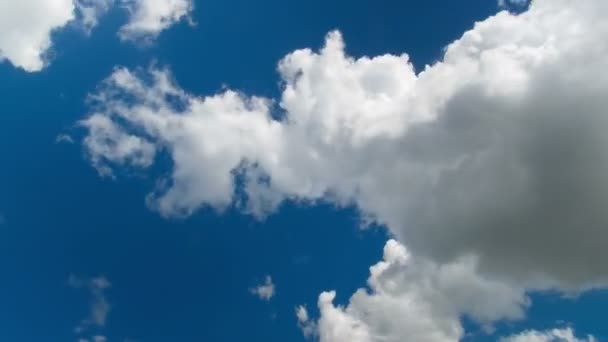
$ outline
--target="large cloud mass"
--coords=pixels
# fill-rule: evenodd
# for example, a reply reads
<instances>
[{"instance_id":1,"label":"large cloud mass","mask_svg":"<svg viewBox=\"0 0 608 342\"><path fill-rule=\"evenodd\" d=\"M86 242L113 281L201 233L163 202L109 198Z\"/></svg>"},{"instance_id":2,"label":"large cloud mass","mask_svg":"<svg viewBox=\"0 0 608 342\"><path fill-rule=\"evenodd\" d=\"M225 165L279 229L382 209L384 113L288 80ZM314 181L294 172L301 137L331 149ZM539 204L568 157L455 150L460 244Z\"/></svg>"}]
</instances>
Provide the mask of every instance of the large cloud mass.
<instances>
[{"instance_id":1,"label":"large cloud mass","mask_svg":"<svg viewBox=\"0 0 608 342\"><path fill-rule=\"evenodd\" d=\"M356 204L369 219L382 223L415 254L443 264L469 255L478 259L480 272L536 288L556 287L573 291L607 284L608 211L604 208L608 200L608 120L607 109L608 71L608 24L603 18L608 2L598 0L537 0L520 16L504 11L482 22L447 47L443 60L416 73L406 54L354 59L346 55L341 34L332 32L320 52L298 50L285 57L279 65L284 91L278 102L285 116L280 120L272 119L273 100L243 95L229 90L210 97L195 97L177 87L166 70L151 70L148 75L118 68L96 93L93 113L82 124L90 129L85 145L96 166L107 174L117 164L149 167L158 150L169 152L174 164L172 172L148 198L151 206L166 216L188 215L202 206L225 207L234 202L236 168L244 174L249 211L264 215L285 199L310 201L329 200L341 205Z\"/></svg>"}]
</instances>

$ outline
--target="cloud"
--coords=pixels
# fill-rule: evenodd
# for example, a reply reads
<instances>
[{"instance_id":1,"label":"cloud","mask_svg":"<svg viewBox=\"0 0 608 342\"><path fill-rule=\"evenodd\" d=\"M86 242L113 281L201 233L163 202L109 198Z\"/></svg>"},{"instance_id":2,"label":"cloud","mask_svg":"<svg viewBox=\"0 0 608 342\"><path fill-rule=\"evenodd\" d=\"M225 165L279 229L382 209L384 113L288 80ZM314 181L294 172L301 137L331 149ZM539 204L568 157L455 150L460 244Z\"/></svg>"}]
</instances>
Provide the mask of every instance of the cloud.
<instances>
[{"instance_id":1,"label":"cloud","mask_svg":"<svg viewBox=\"0 0 608 342\"><path fill-rule=\"evenodd\" d=\"M296 315L298 322L298 326L301 330L304 336L308 338L318 337L318 328L316 322L311 319L308 312L307 308L304 306L297 306L296 309Z\"/></svg>"},{"instance_id":2,"label":"cloud","mask_svg":"<svg viewBox=\"0 0 608 342\"><path fill-rule=\"evenodd\" d=\"M128 23L120 29L119 36L124 40L148 40L156 38L161 32L176 23L189 17L194 8L194 4L192 0L121 0L121 4L130 12L130 19Z\"/></svg>"},{"instance_id":3,"label":"cloud","mask_svg":"<svg viewBox=\"0 0 608 342\"><path fill-rule=\"evenodd\" d=\"M14 65L28 71L40 71L47 62L44 57L51 45L51 33L55 30L64 26L74 18L74 4L72 0L59 0L55 1L37 0L25 0L21 1L0 1L0 59L6 59Z\"/></svg>"},{"instance_id":4,"label":"cloud","mask_svg":"<svg viewBox=\"0 0 608 342\"><path fill-rule=\"evenodd\" d=\"M55 143L60 143L73 144L75 143L74 138L73 138L68 134L58 134L55 139Z\"/></svg>"},{"instance_id":5,"label":"cloud","mask_svg":"<svg viewBox=\"0 0 608 342\"><path fill-rule=\"evenodd\" d=\"M83 338L79 339L78 342L107 342L107 338L105 336L101 336L99 335L97 336L93 336L93 337L89 339Z\"/></svg>"},{"instance_id":6,"label":"cloud","mask_svg":"<svg viewBox=\"0 0 608 342\"><path fill-rule=\"evenodd\" d=\"M529 4L529 0L498 0L498 3L499 7L503 8L507 8L511 6L517 7L518 8L522 8Z\"/></svg>"},{"instance_id":7,"label":"cloud","mask_svg":"<svg viewBox=\"0 0 608 342\"><path fill-rule=\"evenodd\" d=\"M565 329L556 329L548 331L543 332L535 331L529 331L516 335L506 338L501 339L500 342L598 342L593 336L588 336L585 338L580 338L576 337L572 329L570 327Z\"/></svg>"},{"instance_id":8,"label":"cloud","mask_svg":"<svg viewBox=\"0 0 608 342\"><path fill-rule=\"evenodd\" d=\"M77 342L107 342L108 340L105 334L107 320L112 308L107 298L106 292L113 286L105 276L91 278L79 277L71 274L68 280L68 285L75 289L83 289L88 291L91 298L88 316L81 321L74 329L75 336ZM121 340L125 342L134 342L134 340L126 338Z\"/></svg>"},{"instance_id":9,"label":"cloud","mask_svg":"<svg viewBox=\"0 0 608 342\"><path fill-rule=\"evenodd\" d=\"M303 307L297 311L298 320L306 336L318 336L321 342L395 342L406 341L457 342L465 335L460 320L461 316L465 315L488 327L495 321L505 319L512 320L522 318L529 302L521 288L509 287L499 282L477 275L476 260L464 258L448 264L440 265L428 260L415 258L398 242L391 240L384 246L384 260L370 268L369 289L359 289L351 298L346 307L335 306L333 302L336 296L336 292L326 292L320 295L318 303L321 315L318 321L311 321Z\"/></svg>"},{"instance_id":10,"label":"cloud","mask_svg":"<svg viewBox=\"0 0 608 342\"><path fill-rule=\"evenodd\" d=\"M79 24L87 33L91 32L93 28L97 26L101 17L107 13L114 4L115 0L73 0L76 7L78 20Z\"/></svg>"},{"instance_id":11,"label":"cloud","mask_svg":"<svg viewBox=\"0 0 608 342\"><path fill-rule=\"evenodd\" d=\"M52 34L71 25L82 28L89 33L98 23L98 19L108 11L114 0L25 0L21 1L3 1L0 5L0 60L7 60L15 66L29 72L39 71L48 65L52 44Z\"/></svg>"},{"instance_id":12,"label":"cloud","mask_svg":"<svg viewBox=\"0 0 608 342\"><path fill-rule=\"evenodd\" d=\"M92 298L89 315L75 328L76 333L79 335L86 332L90 327L104 327L106 323L111 307L104 292L111 287L111 283L104 276L88 279L78 277L74 275L71 275L68 280L69 286L76 289L84 289L88 290ZM95 338L93 341L97 341Z\"/></svg>"},{"instance_id":13,"label":"cloud","mask_svg":"<svg viewBox=\"0 0 608 342\"><path fill-rule=\"evenodd\" d=\"M274 296L276 287L272 280L271 276L266 276L265 279L264 283L254 288L250 289L250 292L257 297L262 300L267 301L271 300Z\"/></svg>"},{"instance_id":14,"label":"cloud","mask_svg":"<svg viewBox=\"0 0 608 342\"><path fill-rule=\"evenodd\" d=\"M104 160L111 160L115 163L129 164L144 167L151 166L156 153L156 147L146 140L136 136L127 134L117 125L111 120L103 116L93 116L81 123L83 126L88 128L91 134L85 138L84 144L90 155L92 163L97 169L100 175L105 176L112 176L113 174L111 169L105 165Z\"/></svg>"},{"instance_id":15,"label":"cloud","mask_svg":"<svg viewBox=\"0 0 608 342\"><path fill-rule=\"evenodd\" d=\"M109 11L111 7L119 3L129 12L129 20L120 30L119 35L122 40L144 40L149 41L155 38L164 30L183 19L188 17L193 9L192 0L24 0L20 1L1 1L0 6L0 61L7 60L15 66L29 72L40 71L49 64L49 57L52 52L52 34L67 27L72 26L80 28L89 33L99 23L99 19Z\"/></svg>"},{"instance_id":16,"label":"cloud","mask_svg":"<svg viewBox=\"0 0 608 342\"><path fill-rule=\"evenodd\" d=\"M230 90L208 97L193 96L178 87L167 70L152 69L146 72L117 68L95 95L90 116L81 123L89 130L85 145L94 165L104 173L116 166L150 167L157 152L169 153L174 165L170 175L147 197L150 206L165 216L185 216L205 206L221 209L235 204L235 170L244 176L247 199L244 209L261 217L272 211L284 200L333 202L337 205L356 205L368 219L386 225L398 241L406 242L410 252L442 264L470 255L478 259L479 272L536 289L582 290L608 284L608 265L602 261L608 257L608 214L604 208L608 198L607 116L605 112L608 77L602 77L608 65L606 58L608 26L602 16L608 9L605 1L536 0L523 15L504 11L480 23L446 48L443 60L416 73L406 54L356 58L346 55L341 34L332 32L318 53L306 48L289 54L279 64L283 93L279 100L254 97ZM276 102L284 115L277 121L271 115Z\"/></svg>"}]
</instances>

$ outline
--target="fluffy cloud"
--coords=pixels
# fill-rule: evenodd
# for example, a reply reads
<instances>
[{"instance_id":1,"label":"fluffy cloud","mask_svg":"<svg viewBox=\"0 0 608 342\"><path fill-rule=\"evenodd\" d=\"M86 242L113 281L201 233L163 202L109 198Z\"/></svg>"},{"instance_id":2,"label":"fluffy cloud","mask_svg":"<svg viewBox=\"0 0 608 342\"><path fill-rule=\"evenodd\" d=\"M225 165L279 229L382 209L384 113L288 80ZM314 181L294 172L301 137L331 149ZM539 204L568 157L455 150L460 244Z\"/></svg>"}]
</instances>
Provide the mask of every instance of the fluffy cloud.
<instances>
[{"instance_id":1,"label":"fluffy cloud","mask_svg":"<svg viewBox=\"0 0 608 342\"><path fill-rule=\"evenodd\" d=\"M275 294L275 285L272 280L272 276L266 276L265 279L264 283L254 288L250 289L250 292L262 300L267 301L271 300L274 296Z\"/></svg>"},{"instance_id":2,"label":"fluffy cloud","mask_svg":"<svg viewBox=\"0 0 608 342\"><path fill-rule=\"evenodd\" d=\"M518 15L504 11L482 22L447 47L443 60L416 73L406 55L353 58L346 55L342 38L336 31L328 35L325 46L318 52L306 49L291 53L278 64L284 91L278 103L284 115L279 121L271 117L274 101L228 90L213 96L196 97L177 87L166 69L137 72L119 68L109 77L94 98L93 111L83 123L90 131L85 144L95 166L106 173L116 164L150 167L157 151L169 153L174 163L170 178L161 180L158 187L148 198L150 206L167 216L187 215L203 206L223 208L235 202L235 170L244 176L248 211L261 216L271 211L283 200L331 201L339 205L356 204L369 219L386 225L397 239L406 243L411 252L442 264L468 256L477 257L479 272L534 287L579 290L607 284L608 266L603 261L608 255L608 212L603 208L608 200L608 148L606 104L608 53L608 25L602 15L608 11L607 1L536 0L525 13Z\"/></svg>"},{"instance_id":3,"label":"fluffy cloud","mask_svg":"<svg viewBox=\"0 0 608 342\"><path fill-rule=\"evenodd\" d=\"M298 321L298 325L305 337L310 338L316 337L318 334L318 328L316 323L310 317L307 308L304 306L297 306L296 309L296 316Z\"/></svg>"},{"instance_id":4,"label":"fluffy cloud","mask_svg":"<svg viewBox=\"0 0 608 342\"><path fill-rule=\"evenodd\" d=\"M189 16L193 9L194 5L192 0L121 0L123 5L130 11L130 19L129 23L122 27L119 33L120 37L124 40L146 40L156 38L160 32Z\"/></svg>"},{"instance_id":5,"label":"fluffy cloud","mask_svg":"<svg viewBox=\"0 0 608 342\"><path fill-rule=\"evenodd\" d=\"M101 175L112 175L112 170L103 164L103 160L110 159L115 163L128 163L134 165L145 167L151 165L156 152L156 149L154 145L142 138L124 133L121 128L108 118L101 116L94 116L82 122L82 125L90 129L91 134L84 140L84 144L90 153L93 164L97 169Z\"/></svg>"},{"instance_id":6,"label":"fluffy cloud","mask_svg":"<svg viewBox=\"0 0 608 342\"><path fill-rule=\"evenodd\" d=\"M24 0L22 1L0 1L0 59L6 59L16 66L29 71L37 71L42 69L46 63L44 55L51 46L51 32L64 26L74 18L74 4L72 0L58 0L54 1L38 0Z\"/></svg>"},{"instance_id":7,"label":"fluffy cloud","mask_svg":"<svg viewBox=\"0 0 608 342\"><path fill-rule=\"evenodd\" d=\"M501 339L500 342L596 342L597 340L592 336L588 336L585 338L580 338L576 337L572 329L570 327L565 329L556 329L549 331L543 332L533 331L529 331L513 336L506 338Z\"/></svg>"},{"instance_id":8,"label":"fluffy cloud","mask_svg":"<svg viewBox=\"0 0 608 342\"><path fill-rule=\"evenodd\" d=\"M88 34L98 24L99 20L111 7L114 3L114 0L74 0L75 5L76 7L78 20L80 24L85 30Z\"/></svg>"},{"instance_id":9,"label":"fluffy cloud","mask_svg":"<svg viewBox=\"0 0 608 342\"><path fill-rule=\"evenodd\" d=\"M0 61L5 59L15 66L30 72L39 71L49 63L48 57L52 44L52 34L72 24L89 32L97 25L100 17L116 4L118 0L23 0L19 1L0 1ZM149 40L155 38L162 31L189 15L193 8L192 0L121 0L120 2L130 14L129 21L121 29L119 33L120 37L126 40L143 39Z\"/></svg>"},{"instance_id":10,"label":"fluffy cloud","mask_svg":"<svg viewBox=\"0 0 608 342\"><path fill-rule=\"evenodd\" d=\"M321 316L317 322L311 321L306 310L302 306L297 312L301 328L307 336L318 336L321 342L399 342L406 341L457 342L464 336L464 330L459 320L463 314L483 324L489 325L494 321L501 319L520 319L528 303L523 291L480 276L476 273L476 261L472 259L462 259L448 264L438 265L428 260L415 258L398 242L391 240L386 245L384 251L384 260L370 268L369 289L361 289L354 294L346 307L335 306L333 302L336 295L335 291L321 294L318 304Z\"/></svg>"}]
</instances>

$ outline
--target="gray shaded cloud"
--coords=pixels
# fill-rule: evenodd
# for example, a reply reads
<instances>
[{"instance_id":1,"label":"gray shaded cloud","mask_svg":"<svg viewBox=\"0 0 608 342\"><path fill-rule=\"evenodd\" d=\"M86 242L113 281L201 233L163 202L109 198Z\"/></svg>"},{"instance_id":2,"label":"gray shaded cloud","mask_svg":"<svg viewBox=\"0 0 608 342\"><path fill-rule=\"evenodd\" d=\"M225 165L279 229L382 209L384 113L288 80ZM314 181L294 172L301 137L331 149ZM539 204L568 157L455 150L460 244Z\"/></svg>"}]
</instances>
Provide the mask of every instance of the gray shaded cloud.
<instances>
[{"instance_id":1,"label":"gray shaded cloud","mask_svg":"<svg viewBox=\"0 0 608 342\"><path fill-rule=\"evenodd\" d=\"M383 260L370 268L370 277L368 281L368 288L360 289L351 297L347 305L343 307L334 304L335 292L326 292L320 295L318 303L320 314L319 320L312 320L303 306L296 311L299 325L306 337L317 338L322 342L393 342L414 341L437 342L458 342L464 337L465 330L461 322L461 317L465 315L490 329L493 322L504 319L513 320L522 318L529 302L522 288L512 287L479 275L476 270L476 261L471 259L462 259L441 266L431 261L412 256L403 245L391 239L385 246Z\"/></svg>"},{"instance_id":2,"label":"gray shaded cloud","mask_svg":"<svg viewBox=\"0 0 608 342\"><path fill-rule=\"evenodd\" d=\"M167 70L150 69L147 75L118 67L95 95L94 111L81 124L90 131L84 143L96 168L105 172L117 165L145 168L153 163L156 151L169 151L174 164L171 176L158 182L159 186L147 199L151 207L167 216L186 216L202 207L224 208L234 203L234 170L241 170L249 200L244 209L260 217L274 210L283 200L330 201L338 205L357 205L368 220L383 224L414 253L444 263L469 255L479 258L479 271L536 289L557 288L567 291L606 285L607 275L608 215L603 208L608 198L607 118L605 112L608 77L605 77L608 27L601 14L608 12L608 2L598 1L537 0L523 15L501 12L477 25L447 47L443 60L416 73L406 55L353 58L345 54L341 34L332 32L320 52L304 49L289 54L279 64L284 89L279 104L286 117L280 121L271 118L273 100L248 96L231 90L210 97L197 97L180 90Z\"/></svg>"}]
</instances>

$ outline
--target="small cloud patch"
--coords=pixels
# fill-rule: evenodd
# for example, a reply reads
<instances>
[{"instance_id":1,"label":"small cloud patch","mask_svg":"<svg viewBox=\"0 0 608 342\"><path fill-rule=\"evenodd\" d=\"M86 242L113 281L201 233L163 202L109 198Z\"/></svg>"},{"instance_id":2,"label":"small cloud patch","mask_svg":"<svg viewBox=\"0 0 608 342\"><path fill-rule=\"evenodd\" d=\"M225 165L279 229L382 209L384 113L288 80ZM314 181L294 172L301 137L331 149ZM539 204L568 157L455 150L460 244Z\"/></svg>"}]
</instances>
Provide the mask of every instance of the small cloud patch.
<instances>
[{"instance_id":1,"label":"small cloud patch","mask_svg":"<svg viewBox=\"0 0 608 342\"><path fill-rule=\"evenodd\" d=\"M250 289L250 293L264 301L270 301L274 297L276 288L275 284L274 284L271 276L266 276L264 283Z\"/></svg>"}]
</instances>

